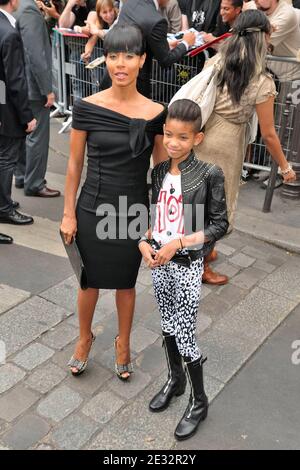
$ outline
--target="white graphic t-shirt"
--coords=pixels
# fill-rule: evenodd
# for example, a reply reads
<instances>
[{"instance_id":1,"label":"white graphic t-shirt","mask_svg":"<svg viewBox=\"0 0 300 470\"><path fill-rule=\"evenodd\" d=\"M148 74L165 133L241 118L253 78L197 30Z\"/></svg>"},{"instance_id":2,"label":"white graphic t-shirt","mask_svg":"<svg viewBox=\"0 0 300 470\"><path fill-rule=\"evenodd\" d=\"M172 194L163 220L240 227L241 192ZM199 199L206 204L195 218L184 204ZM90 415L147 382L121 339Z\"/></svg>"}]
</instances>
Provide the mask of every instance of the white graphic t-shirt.
<instances>
[{"instance_id":1,"label":"white graphic t-shirt","mask_svg":"<svg viewBox=\"0 0 300 470\"><path fill-rule=\"evenodd\" d=\"M152 238L157 242L164 245L170 242L171 240L182 237L184 234L184 222L182 198L181 187L181 175L173 175L167 173L160 191L156 206L155 219L155 224L152 233Z\"/></svg>"}]
</instances>

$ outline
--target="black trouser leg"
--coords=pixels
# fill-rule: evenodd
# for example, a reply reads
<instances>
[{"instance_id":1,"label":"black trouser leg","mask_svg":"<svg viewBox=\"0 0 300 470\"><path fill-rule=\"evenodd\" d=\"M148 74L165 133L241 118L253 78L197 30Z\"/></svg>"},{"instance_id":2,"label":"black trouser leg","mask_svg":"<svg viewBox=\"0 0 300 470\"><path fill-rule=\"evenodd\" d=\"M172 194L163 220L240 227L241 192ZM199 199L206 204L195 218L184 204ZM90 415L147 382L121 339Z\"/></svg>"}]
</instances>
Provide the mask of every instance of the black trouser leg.
<instances>
[{"instance_id":1,"label":"black trouser leg","mask_svg":"<svg viewBox=\"0 0 300 470\"><path fill-rule=\"evenodd\" d=\"M3 217L11 213L13 209L12 204L11 194L13 174L24 142L24 138L17 138L4 136L0 135L0 213Z\"/></svg>"}]
</instances>

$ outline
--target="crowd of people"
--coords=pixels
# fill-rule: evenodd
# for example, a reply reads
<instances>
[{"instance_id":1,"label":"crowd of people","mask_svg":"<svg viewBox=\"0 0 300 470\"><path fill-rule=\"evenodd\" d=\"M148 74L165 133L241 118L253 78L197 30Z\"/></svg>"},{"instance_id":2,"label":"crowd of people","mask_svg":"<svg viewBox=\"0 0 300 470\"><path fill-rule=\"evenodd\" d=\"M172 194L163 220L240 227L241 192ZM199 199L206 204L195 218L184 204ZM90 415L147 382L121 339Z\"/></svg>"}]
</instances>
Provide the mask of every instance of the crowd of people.
<instances>
[{"instance_id":1,"label":"crowd of people","mask_svg":"<svg viewBox=\"0 0 300 470\"><path fill-rule=\"evenodd\" d=\"M47 198L60 196L60 192L49 188L45 179L47 167L49 140L49 111L55 99L52 89L51 51L49 25L57 22L60 27L72 28L89 36L82 57L87 62L98 40L102 39L106 64L106 73L99 92L74 102L69 161L66 178L64 211L60 229L66 244L77 243L87 275L87 288L78 290L79 339L68 365L73 375L80 375L87 368L89 352L95 337L92 331L92 323L100 289L116 289L116 305L118 317L118 333L115 339L115 370L118 378L127 382L134 372L130 357L130 336L135 304L135 285L142 257L152 273L154 290L161 318L162 334L168 368L168 380L148 405L151 412L165 411L173 397L184 393L188 376L191 392L187 407L175 431L178 440L190 438L207 415L208 403L204 388L203 367L206 359L196 341L195 332L202 282L217 285L227 284L228 277L213 271L209 264L217 258L216 242L232 230L242 167L249 141L248 125L256 112L262 137L271 156L278 163L284 182L294 181L297 175L286 159L274 126L275 75L283 85L285 92L298 79L299 67L265 69L268 50L277 56L296 57L300 48L300 25L296 10L300 3L281 0L257 0L248 2L237 0L131 0L116 3L111 0L68 0L66 5L59 1L0 0L0 79L5 85L5 97L0 99L0 223L20 225L33 224L33 218L18 212L18 203L10 198L14 174L16 187L23 188L25 196ZM187 85L168 108L151 100L151 66L153 56L164 69L180 60L195 43L197 32L201 32L204 41L209 42L229 31L232 35L210 51L210 60L203 53L199 57L199 73L191 84L202 80L202 67L210 67L215 93L213 108L204 128L200 97L191 101ZM135 223L135 216L120 207L120 197L126 197L127 206L145 208L138 238L128 234ZM151 156L154 164L152 175L152 212L150 218L147 178ZM87 147L88 162L87 177L76 200ZM10 236L0 233L0 244L12 243ZM168 41L167 33L181 32L179 39ZM37 43L41 53L36 53Z\"/></svg>"}]
</instances>

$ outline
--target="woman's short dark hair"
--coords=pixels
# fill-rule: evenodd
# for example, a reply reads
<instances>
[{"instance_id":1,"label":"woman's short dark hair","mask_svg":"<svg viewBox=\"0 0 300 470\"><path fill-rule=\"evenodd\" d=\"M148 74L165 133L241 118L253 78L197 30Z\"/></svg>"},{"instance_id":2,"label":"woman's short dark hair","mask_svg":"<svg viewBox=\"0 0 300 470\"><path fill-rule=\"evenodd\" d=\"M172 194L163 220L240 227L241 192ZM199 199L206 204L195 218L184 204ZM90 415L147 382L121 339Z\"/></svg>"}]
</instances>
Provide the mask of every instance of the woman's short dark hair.
<instances>
[{"instance_id":1,"label":"woman's short dark hair","mask_svg":"<svg viewBox=\"0 0 300 470\"><path fill-rule=\"evenodd\" d=\"M105 35L103 47L105 57L109 53L130 52L140 56L144 54L145 50L145 45L142 33L140 29L136 26L132 25L119 25L117 24Z\"/></svg>"},{"instance_id":2,"label":"woman's short dark hair","mask_svg":"<svg viewBox=\"0 0 300 470\"><path fill-rule=\"evenodd\" d=\"M184 122L191 123L193 124L195 132L200 132L202 128L202 117L201 110L198 104L188 99L181 99L176 101L175 101L169 106L168 110L168 114L166 119L173 119Z\"/></svg>"}]
</instances>

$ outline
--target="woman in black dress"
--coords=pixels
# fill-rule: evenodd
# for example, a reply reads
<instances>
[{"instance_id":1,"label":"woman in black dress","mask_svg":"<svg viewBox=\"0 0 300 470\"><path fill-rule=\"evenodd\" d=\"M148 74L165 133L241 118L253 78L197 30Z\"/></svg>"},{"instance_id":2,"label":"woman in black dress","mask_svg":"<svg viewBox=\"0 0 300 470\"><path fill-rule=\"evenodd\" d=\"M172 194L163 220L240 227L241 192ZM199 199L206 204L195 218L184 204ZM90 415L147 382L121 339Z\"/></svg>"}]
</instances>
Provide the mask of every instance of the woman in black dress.
<instances>
[{"instance_id":1,"label":"woman in black dress","mask_svg":"<svg viewBox=\"0 0 300 470\"><path fill-rule=\"evenodd\" d=\"M116 26L106 35L104 46L107 68L112 80L112 87L75 103L73 110L73 128L71 134L71 148L66 180L64 214L61 226L66 242L70 243L75 235L88 275L88 290L79 289L78 304L80 335L74 354L68 364L74 376L82 373L86 368L88 354L94 337L91 331L92 320L100 289L116 289L116 305L118 313L119 330L115 341L116 357L116 373L120 379L125 380L129 378L132 371L130 360L130 334L135 304L135 285L141 259L136 240L117 232L120 225L127 228L132 219L125 214L119 203L119 196L127 196L127 207L137 203L148 207L147 174L152 153L155 164L167 157L162 145L162 138L165 110L162 105L155 103L138 93L136 83L139 70L143 65L145 58L142 35L139 29L133 26ZM87 176L76 207L76 196L82 171L86 143L88 160ZM110 234L104 240L101 225L108 213L111 223L117 227L116 236Z\"/></svg>"}]
</instances>

